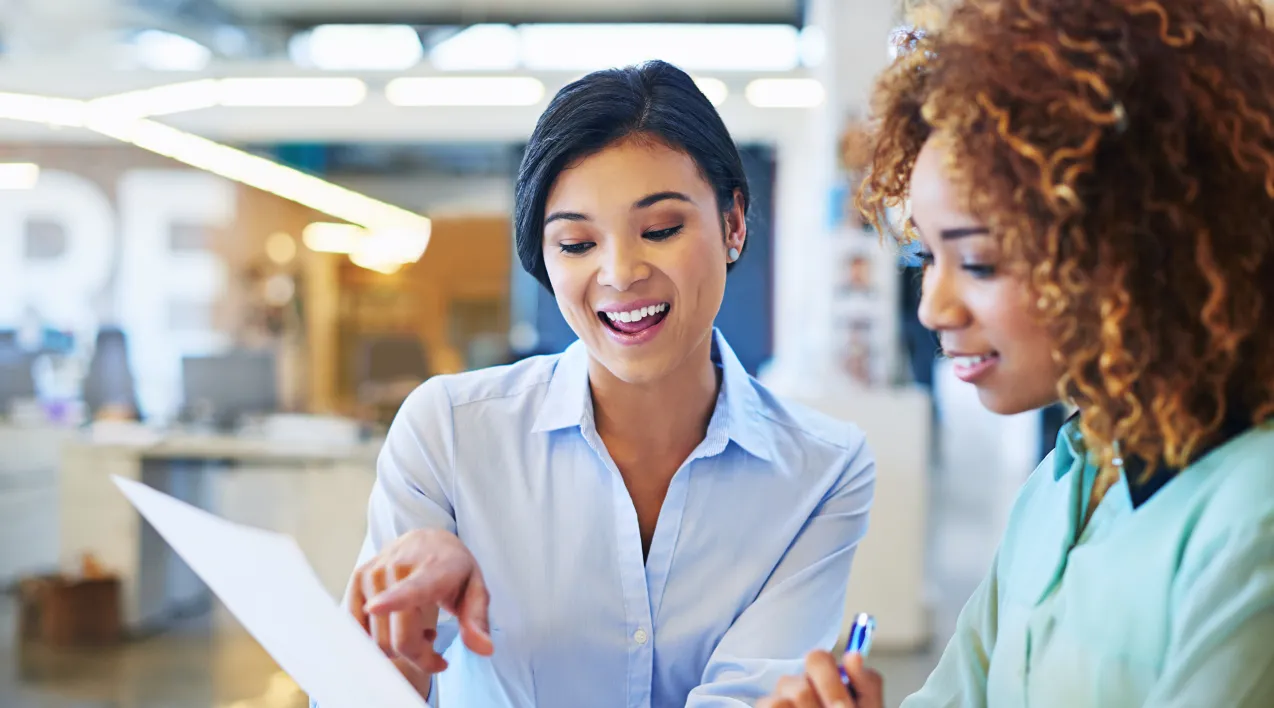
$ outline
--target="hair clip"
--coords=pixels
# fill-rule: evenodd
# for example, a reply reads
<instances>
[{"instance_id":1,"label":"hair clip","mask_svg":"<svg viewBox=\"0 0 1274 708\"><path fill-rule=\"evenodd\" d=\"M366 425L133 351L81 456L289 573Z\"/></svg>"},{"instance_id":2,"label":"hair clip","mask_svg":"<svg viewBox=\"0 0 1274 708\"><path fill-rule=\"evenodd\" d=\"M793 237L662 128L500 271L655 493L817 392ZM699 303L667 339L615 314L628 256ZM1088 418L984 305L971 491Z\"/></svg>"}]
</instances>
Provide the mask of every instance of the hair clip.
<instances>
[{"instance_id":1,"label":"hair clip","mask_svg":"<svg viewBox=\"0 0 1274 708\"><path fill-rule=\"evenodd\" d=\"M1116 101L1112 108L1112 112L1115 118L1115 122L1114 126L1117 134L1123 134L1128 129L1128 117L1122 101Z\"/></svg>"},{"instance_id":2,"label":"hair clip","mask_svg":"<svg viewBox=\"0 0 1274 708\"><path fill-rule=\"evenodd\" d=\"M927 34L923 29L909 25L904 25L894 29L889 36L889 44L892 56L896 57L914 52L921 41L926 38Z\"/></svg>"}]
</instances>

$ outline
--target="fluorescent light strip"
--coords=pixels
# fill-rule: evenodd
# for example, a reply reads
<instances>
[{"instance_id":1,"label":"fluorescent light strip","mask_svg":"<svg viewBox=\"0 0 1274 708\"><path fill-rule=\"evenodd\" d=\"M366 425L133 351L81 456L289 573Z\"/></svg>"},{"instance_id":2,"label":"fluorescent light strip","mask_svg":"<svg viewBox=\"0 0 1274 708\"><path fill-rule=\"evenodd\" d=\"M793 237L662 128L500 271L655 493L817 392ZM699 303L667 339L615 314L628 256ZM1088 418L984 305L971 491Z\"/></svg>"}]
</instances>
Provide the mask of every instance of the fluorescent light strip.
<instances>
[{"instance_id":1,"label":"fluorescent light strip","mask_svg":"<svg viewBox=\"0 0 1274 708\"><path fill-rule=\"evenodd\" d=\"M417 31L409 25L320 25L307 32L296 35L289 43L289 52L294 62L325 70L404 70L416 65L424 58L424 51Z\"/></svg>"},{"instance_id":2,"label":"fluorescent light strip","mask_svg":"<svg viewBox=\"0 0 1274 708\"><path fill-rule=\"evenodd\" d=\"M113 110L110 104L23 94L0 93L0 117L64 126L83 126L101 134L283 198L362 227L385 233L385 238L375 244L376 269L388 268L383 258L399 258L403 263L418 260L427 248L431 232L431 222L428 218L372 198L277 163L153 121L127 116L118 103ZM32 165L13 168L29 177Z\"/></svg>"},{"instance_id":3,"label":"fluorescent light strip","mask_svg":"<svg viewBox=\"0 0 1274 708\"><path fill-rule=\"evenodd\" d=\"M237 107L348 107L360 104L367 96L367 86L362 80L352 78L316 77L291 78L251 78L207 79L163 85L99 98L88 102L89 110L98 115L109 113L120 118L139 118L212 108L219 105Z\"/></svg>"},{"instance_id":4,"label":"fluorescent light strip","mask_svg":"<svg viewBox=\"0 0 1274 708\"><path fill-rule=\"evenodd\" d=\"M219 103L219 82L214 79L199 80L163 85L99 98L88 102L89 110L98 115L111 114L122 118L127 117L139 118L148 116L165 115L214 107Z\"/></svg>"},{"instance_id":5,"label":"fluorescent light strip","mask_svg":"<svg viewBox=\"0 0 1274 708\"><path fill-rule=\"evenodd\" d=\"M430 222L427 218L368 197L283 165L150 120L123 120L106 117L90 120L88 127L102 134L279 196L346 221L373 228L407 227L422 231L428 236Z\"/></svg>"},{"instance_id":6,"label":"fluorescent light strip","mask_svg":"<svg viewBox=\"0 0 1274 708\"><path fill-rule=\"evenodd\" d=\"M0 190L25 190L34 188L39 179L40 171L39 166L33 163L0 163Z\"/></svg>"},{"instance_id":7,"label":"fluorescent light strip","mask_svg":"<svg viewBox=\"0 0 1274 708\"><path fill-rule=\"evenodd\" d=\"M571 24L548 23L521 25L518 30L521 65L532 70L586 71L631 64L650 59L663 59L688 71L787 71L796 68L800 61L799 32L790 25L669 24ZM489 39L494 44L509 40L493 34ZM507 51L493 45L491 52Z\"/></svg>"},{"instance_id":8,"label":"fluorescent light strip","mask_svg":"<svg viewBox=\"0 0 1274 708\"><path fill-rule=\"evenodd\" d=\"M794 26L777 24L761 25L604 23L600 24L548 23L519 25L481 24L470 26L429 49L428 62L439 71L486 71L511 70L520 66L532 70L565 71L587 71L631 64L658 57L689 71L788 71L800 65L804 43Z\"/></svg>"},{"instance_id":9,"label":"fluorescent light strip","mask_svg":"<svg viewBox=\"0 0 1274 708\"><path fill-rule=\"evenodd\" d=\"M749 83L745 90L745 94L749 102L760 108L810 108L820 106L826 98L826 92L821 83L814 79L804 78L795 78L791 79L758 79Z\"/></svg>"},{"instance_id":10,"label":"fluorescent light strip","mask_svg":"<svg viewBox=\"0 0 1274 708\"><path fill-rule=\"evenodd\" d=\"M218 100L222 106L253 107L346 107L358 105L366 98L367 88L364 82L355 78L315 77L294 78L229 78L220 80Z\"/></svg>"},{"instance_id":11,"label":"fluorescent light strip","mask_svg":"<svg viewBox=\"0 0 1274 708\"><path fill-rule=\"evenodd\" d=\"M432 47L428 54L428 61L436 69L442 71L489 71L512 70L518 67L520 60L520 40L518 30L510 24L476 24L462 30Z\"/></svg>"},{"instance_id":12,"label":"fluorescent light strip","mask_svg":"<svg viewBox=\"0 0 1274 708\"><path fill-rule=\"evenodd\" d=\"M76 127L83 126L86 115L85 102L77 100L57 98L35 95L0 92L0 118L5 118L43 123L55 126Z\"/></svg>"},{"instance_id":13,"label":"fluorescent light strip","mask_svg":"<svg viewBox=\"0 0 1274 708\"><path fill-rule=\"evenodd\" d=\"M349 255L351 262L361 267L387 274L397 272L403 265L419 261L421 245L415 234L401 230L384 230L372 233L367 237L359 240L355 248Z\"/></svg>"},{"instance_id":14,"label":"fluorescent light strip","mask_svg":"<svg viewBox=\"0 0 1274 708\"><path fill-rule=\"evenodd\" d=\"M205 68L212 59L212 53L209 48L187 37L164 31L151 29L141 31L133 38L131 43L137 60L144 66L152 70L167 71L199 71Z\"/></svg>"},{"instance_id":15,"label":"fluorescent light strip","mask_svg":"<svg viewBox=\"0 0 1274 708\"><path fill-rule=\"evenodd\" d=\"M352 253L357 247L359 241L366 237L366 231L363 227L353 224L315 222L305 227L302 233L302 241L306 247L312 251L325 253L346 254Z\"/></svg>"},{"instance_id":16,"label":"fluorescent light strip","mask_svg":"<svg viewBox=\"0 0 1274 708\"><path fill-rule=\"evenodd\" d=\"M390 81L386 87L386 97L394 106L530 106L539 103L545 92L544 84L533 77L405 77Z\"/></svg>"},{"instance_id":17,"label":"fluorescent light strip","mask_svg":"<svg viewBox=\"0 0 1274 708\"><path fill-rule=\"evenodd\" d=\"M729 94L728 86L722 81L714 78L696 78L694 80L697 86L713 106L719 106L723 104Z\"/></svg>"}]
</instances>

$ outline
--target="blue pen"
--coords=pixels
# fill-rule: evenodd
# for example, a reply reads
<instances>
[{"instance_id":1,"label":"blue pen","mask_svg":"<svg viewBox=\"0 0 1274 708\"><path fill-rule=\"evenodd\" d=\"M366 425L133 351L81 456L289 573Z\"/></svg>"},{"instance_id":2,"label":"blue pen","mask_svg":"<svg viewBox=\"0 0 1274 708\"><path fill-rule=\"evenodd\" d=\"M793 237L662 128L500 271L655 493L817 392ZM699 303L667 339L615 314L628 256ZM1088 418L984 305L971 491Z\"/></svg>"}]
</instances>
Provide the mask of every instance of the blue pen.
<instances>
[{"instance_id":1,"label":"blue pen","mask_svg":"<svg viewBox=\"0 0 1274 708\"><path fill-rule=\"evenodd\" d=\"M858 653L864 660L868 657L876 624L874 619L871 615L864 613L859 613L854 619L846 649L847 653ZM843 666L839 668L842 681L854 696L850 680Z\"/></svg>"}]
</instances>

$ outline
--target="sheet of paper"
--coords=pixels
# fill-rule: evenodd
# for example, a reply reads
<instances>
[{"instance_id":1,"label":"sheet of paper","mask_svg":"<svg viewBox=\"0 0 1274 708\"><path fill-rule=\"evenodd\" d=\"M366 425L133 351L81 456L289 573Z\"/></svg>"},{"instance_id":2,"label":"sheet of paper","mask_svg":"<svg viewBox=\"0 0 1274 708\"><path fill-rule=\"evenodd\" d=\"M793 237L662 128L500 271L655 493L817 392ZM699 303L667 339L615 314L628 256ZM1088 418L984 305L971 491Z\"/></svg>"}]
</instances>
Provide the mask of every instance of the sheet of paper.
<instances>
[{"instance_id":1,"label":"sheet of paper","mask_svg":"<svg viewBox=\"0 0 1274 708\"><path fill-rule=\"evenodd\" d=\"M321 708L429 708L357 623L326 592L294 540L284 535L234 524L133 481L115 477L114 482L137 509L213 591L256 640Z\"/></svg>"}]
</instances>

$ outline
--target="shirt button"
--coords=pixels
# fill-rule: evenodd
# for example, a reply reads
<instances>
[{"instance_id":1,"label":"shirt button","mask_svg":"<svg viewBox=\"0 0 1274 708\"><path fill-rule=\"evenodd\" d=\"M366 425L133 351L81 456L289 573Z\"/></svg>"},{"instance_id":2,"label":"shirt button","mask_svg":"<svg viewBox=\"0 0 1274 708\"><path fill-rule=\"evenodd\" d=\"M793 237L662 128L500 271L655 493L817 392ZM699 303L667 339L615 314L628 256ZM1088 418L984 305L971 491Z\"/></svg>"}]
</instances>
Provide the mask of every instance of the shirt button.
<instances>
[{"instance_id":1,"label":"shirt button","mask_svg":"<svg viewBox=\"0 0 1274 708\"><path fill-rule=\"evenodd\" d=\"M633 636L634 641L638 644L642 645L646 644L649 638L648 633L642 629L637 629Z\"/></svg>"}]
</instances>

